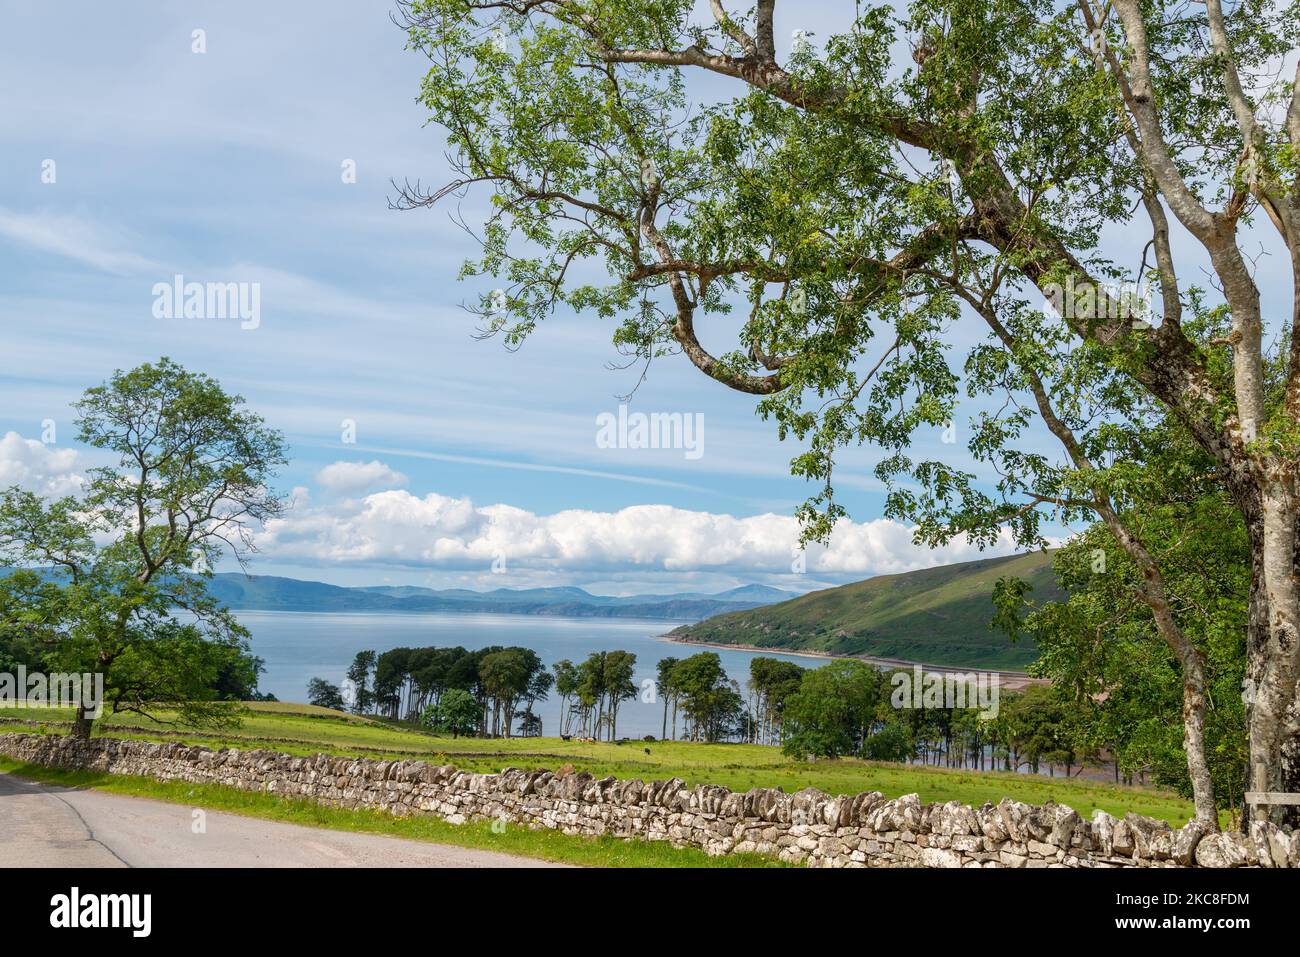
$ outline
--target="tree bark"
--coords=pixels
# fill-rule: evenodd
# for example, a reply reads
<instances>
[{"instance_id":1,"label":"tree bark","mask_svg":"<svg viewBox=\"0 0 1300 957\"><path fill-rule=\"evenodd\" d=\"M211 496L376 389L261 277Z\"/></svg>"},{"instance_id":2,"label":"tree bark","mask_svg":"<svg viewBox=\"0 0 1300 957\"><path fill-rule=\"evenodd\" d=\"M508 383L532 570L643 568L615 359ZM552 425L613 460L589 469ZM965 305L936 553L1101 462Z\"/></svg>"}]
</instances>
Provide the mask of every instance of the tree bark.
<instances>
[{"instance_id":1,"label":"tree bark","mask_svg":"<svg viewBox=\"0 0 1300 957\"><path fill-rule=\"evenodd\" d=\"M1297 599L1297 519L1291 494L1276 485L1262 490L1257 521L1251 523L1252 575L1248 625L1248 666L1246 696L1250 756L1245 789L1255 791L1261 785L1269 792L1300 793L1300 633L1296 627L1300 614L1300 603ZM1270 820L1278 825L1300 826L1300 805L1266 805L1246 808L1247 819Z\"/></svg>"},{"instance_id":2,"label":"tree bark","mask_svg":"<svg viewBox=\"0 0 1300 957\"><path fill-rule=\"evenodd\" d=\"M1204 655L1197 649L1191 648L1181 662L1183 674L1183 704L1184 748L1192 787L1196 819L1218 831L1218 818L1213 781L1207 761L1205 744L1206 680Z\"/></svg>"}]
</instances>

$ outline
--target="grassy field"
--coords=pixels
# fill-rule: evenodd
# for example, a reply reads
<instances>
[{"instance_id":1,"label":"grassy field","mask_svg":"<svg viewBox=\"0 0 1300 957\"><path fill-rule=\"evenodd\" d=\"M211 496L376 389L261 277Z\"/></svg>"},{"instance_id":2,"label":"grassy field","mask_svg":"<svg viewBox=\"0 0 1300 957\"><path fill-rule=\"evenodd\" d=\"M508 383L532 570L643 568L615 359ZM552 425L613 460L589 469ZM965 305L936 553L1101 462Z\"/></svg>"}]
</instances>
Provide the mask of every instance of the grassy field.
<instances>
[{"instance_id":1,"label":"grassy field","mask_svg":"<svg viewBox=\"0 0 1300 957\"><path fill-rule=\"evenodd\" d=\"M649 780L679 777L691 784L712 783L743 791L755 787L781 787L789 793L812 785L834 795L877 790L892 798L915 791L924 802L956 800L977 806L1006 796L1032 804L1051 800L1071 806L1087 817L1098 807L1120 817L1128 810L1181 825L1194 813L1190 803L1174 795L1152 789L998 772L972 772L850 760L806 762L790 760L775 748L756 745L673 742L583 743L550 738L506 739L442 738L375 720L288 703L254 704L238 730L216 733L170 727L136 715L107 716L96 724L97 734L152 740L178 741L210 747L267 748L299 755L325 753L386 759L416 758L482 772L497 772L504 767L555 768L567 763L596 775ZM0 708L0 732L40 729L42 723L68 721L69 711Z\"/></svg>"}]
</instances>

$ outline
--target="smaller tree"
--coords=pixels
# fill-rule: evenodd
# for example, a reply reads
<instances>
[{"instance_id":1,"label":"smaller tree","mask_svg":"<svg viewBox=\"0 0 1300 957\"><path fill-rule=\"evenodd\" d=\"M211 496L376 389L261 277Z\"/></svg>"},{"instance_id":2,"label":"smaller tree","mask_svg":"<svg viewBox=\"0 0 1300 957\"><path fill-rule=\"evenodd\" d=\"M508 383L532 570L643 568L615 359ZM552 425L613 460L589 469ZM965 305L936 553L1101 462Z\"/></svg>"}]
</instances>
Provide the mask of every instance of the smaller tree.
<instances>
[{"instance_id":1,"label":"smaller tree","mask_svg":"<svg viewBox=\"0 0 1300 957\"><path fill-rule=\"evenodd\" d=\"M617 736L617 721L619 709L622 702L634 697L637 689L633 681L636 658L634 653L619 650L609 652L605 659L605 664L603 684L609 705L608 712L608 740L615 740Z\"/></svg>"},{"instance_id":2,"label":"smaller tree","mask_svg":"<svg viewBox=\"0 0 1300 957\"><path fill-rule=\"evenodd\" d=\"M538 737L542 736L543 730L543 723L540 716L531 712L525 712L519 717L518 732L519 736L524 737Z\"/></svg>"},{"instance_id":3,"label":"smaller tree","mask_svg":"<svg viewBox=\"0 0 1300 957\"><path fill-rule=\"evenodd\" d=\"M525 737L542 735L543 720L533 710L537 703L548 699L550 691L556 682L554 676L542 666L538 659L536 670L529 681L525 701L525 710L520 719L520 734Z\"/></svg>"},{"instance_id":4,"label":"smaller tree","mask_svg":"<svg viewBox=\"0 0 1300 957\"><path fill-rule=\"evenodd\" d=\"M675 690L672 683L672 673L679 660L674 657L665 657L658 662L656 672L656 690L663 703L663 719L661 739L668 740L668 716L670 703L674 703L675 711Z\"/></svg>"},{"instance_id":5,"label":"smaller tree","mask_svg":"<svg viewBox=\"0 0 1300 957\"><path fill-rule=\"evenodd\" d=\"M429 729L440 734L450 734L453 738L474 735L479 727L481 715L479 704L469 692L459 688L451 688L443 693L439 702L426 708L421 720Z\"/></svg>"},{"instance_id":6,"label":"smaller tree","mask_svg":"<svg viewBox=\"0 0 1300 957\"><path fill-rule=\"evenodd\" d=\"M755 713L753 721L753 739L762 743L770 743L781 735L781 725L786 702L799 689L805 669L795 663L777 659L761 657L750 660L750 686L755 696Z\"/></svg>"},{"instance_id":7,"label":"smaller tree","mask_svg":"<svg viewBox=\"0 0 1300 957\"><path fill-rule=\"evenodd\" d=\"M743 715L743 701L734 681L729 678L718 655L713 652L702 652L678 662L671 671L671 682L689 724L689 740L717 741L734 733L740 726Z\"/></svg>"},{"instance_id":8,"label":"smaller tree","mask_svg":"<svg viewBox=\"0 0 1300 957\"><path fill-rule=\"evenodd\" d=\"M347 679L352 689L352 708L355 713L362 714L368 711L374 699L373 691L369 687L370 676L376 665L377 659L376 651L365 650L357 653L352 664L347 671Z\"/></svg>"},{"instance_id":9,"label":"smaller tree","mask_svg":"<svg viewBox=\"0 0 1300 957\"><path fill-rule=\"evenodd\" d=\"M315 706L342 711L347 709L341 690L338 685L331 683L320 677L314 677L309 680L307 691L309 703Z\"/></svg>"},{"instance_id":10,"label":"smaller tree","mask_svg":"<svg viewBox=\"0 0 1300 957\"><path fill-rule=\"evenodd\" d=\"M564 659L553 665L554 679L554 688L560 696L561 724L560 731L562 735L570 733L574 709L570 707L570 703L576 696L579 682L578 669L570 660Z\"/></svg>"}]
</instances>

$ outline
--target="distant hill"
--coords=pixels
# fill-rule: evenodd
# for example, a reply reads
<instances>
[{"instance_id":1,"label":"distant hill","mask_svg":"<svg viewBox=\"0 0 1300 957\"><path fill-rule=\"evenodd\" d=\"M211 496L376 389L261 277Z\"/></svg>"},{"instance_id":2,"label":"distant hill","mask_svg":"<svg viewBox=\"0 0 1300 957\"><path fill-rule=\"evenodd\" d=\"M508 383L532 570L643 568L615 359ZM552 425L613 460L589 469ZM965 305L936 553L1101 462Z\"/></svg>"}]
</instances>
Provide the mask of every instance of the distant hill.
<instances>
[{"instance_id":1,"label":"distant hill","mask_svg":"<svg viewBox=\"0 0 1300 957\"><path fill-rule=\"evenodd\" d=\"M275 576L216 573L208 588L219 601L233 609L342 612L468 612L576 617L658 618L692 622L714 615L753 608L792 597L794 593L757 585L744 586L714 595L690 593L676 595L598 596L576 587L521 589L497 589L485 592L457 589L438 590L412 586L345 587Z\"/></svg>"},{"instance_id":2,"label":"distant hill","mask_svg":"<svg viewBox=\"0 0 1300 957\"><path fill-rule=\"evenodd\" d=\"M880 577L810 593L791 600L746 611L727 613L672 631L671 636L677 640L742 645L775 650L793 650L902 659L941 665L1018 669L1037 658L1037 649L1029 638L1015 643L988 628L994 612L991 596L996 579L1006 576L1022 577L1032 585L1031 599L1041 602L1065 597L1051 569L1051 553L1035 552L1017 556L981 560Z\"/></svg>"}]
</instances>

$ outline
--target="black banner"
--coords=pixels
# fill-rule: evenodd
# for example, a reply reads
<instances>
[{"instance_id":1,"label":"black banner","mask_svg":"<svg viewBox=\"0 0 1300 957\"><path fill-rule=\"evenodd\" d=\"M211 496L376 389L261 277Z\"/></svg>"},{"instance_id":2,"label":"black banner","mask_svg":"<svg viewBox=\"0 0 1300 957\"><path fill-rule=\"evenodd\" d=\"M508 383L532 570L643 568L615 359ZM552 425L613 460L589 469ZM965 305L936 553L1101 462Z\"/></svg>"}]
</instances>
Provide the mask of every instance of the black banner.
<instances>
[{"instance_id":1,"label":"black banner","mask_svg":"<svg viewBox=\"0 0 1300 957\"><path fill-rule=\"evenodd\" d=\"M302 870L0 870L8 928L21 939L75 937L80 945L104 942L127 947L206 945L232 940L255 940L259 946L395 942L435 926L477 928L488 939L571 926L574 941L616 940L649 922L670 934L668 921L690 926L692 944L709 939L734 943L737 926L808 931L808 922L858 922L947 939L965 932L998 933L1003 940L1040 933L1086 940L1098 932L1140 936L1171 932L1219 937L1254 930L1291 933L1295 874L1268 870L1150 869L1026 870L600 870L390 869Z\"/></svg>"}]
</instances>

